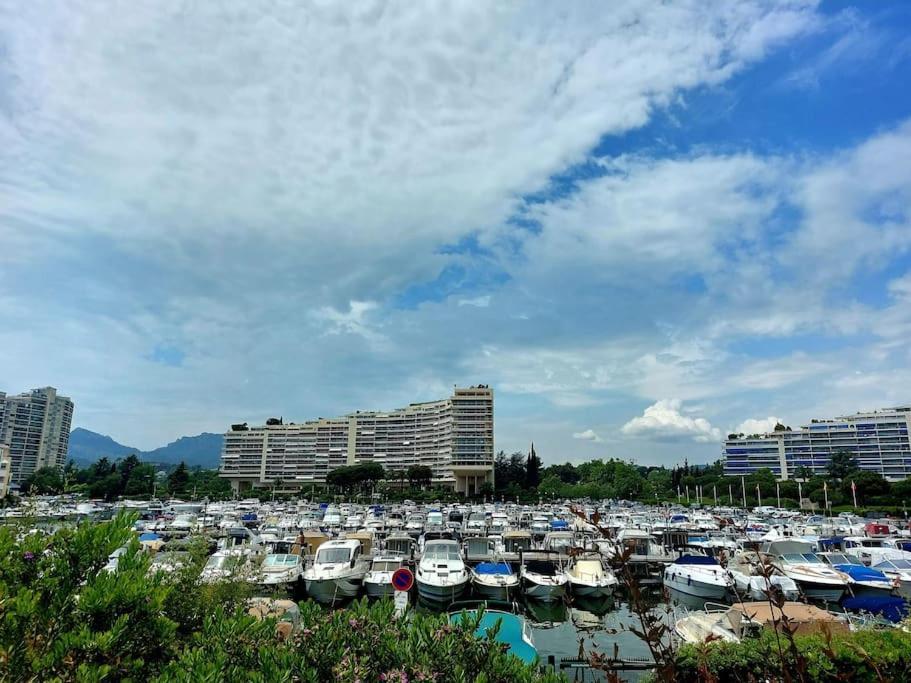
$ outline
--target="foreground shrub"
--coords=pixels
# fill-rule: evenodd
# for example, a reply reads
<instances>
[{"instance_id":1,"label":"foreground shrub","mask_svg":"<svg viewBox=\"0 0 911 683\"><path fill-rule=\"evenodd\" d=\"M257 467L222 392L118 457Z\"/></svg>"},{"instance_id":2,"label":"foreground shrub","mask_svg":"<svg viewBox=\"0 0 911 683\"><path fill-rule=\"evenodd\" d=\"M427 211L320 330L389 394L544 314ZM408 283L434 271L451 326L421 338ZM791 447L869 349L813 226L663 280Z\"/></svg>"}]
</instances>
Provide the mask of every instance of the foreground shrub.
<instances>
[{"instance_id":1,"label":"foreground shrub","mask_svg":"<svg viewBox=\"0 0 911 683\"><path fill-rule=\"evenodd\" d=\"M847 681L858 683L911 680L911 634L901 629L865 630L828 637L824 634L794 636L793 648L784 635L778 637L771 631L765 631L760 637L737 643L714 642L702 646L686 645L680 648L677 658L677 680L686 682L791 680L812 682Z\"/></svg>"}]
</instances>

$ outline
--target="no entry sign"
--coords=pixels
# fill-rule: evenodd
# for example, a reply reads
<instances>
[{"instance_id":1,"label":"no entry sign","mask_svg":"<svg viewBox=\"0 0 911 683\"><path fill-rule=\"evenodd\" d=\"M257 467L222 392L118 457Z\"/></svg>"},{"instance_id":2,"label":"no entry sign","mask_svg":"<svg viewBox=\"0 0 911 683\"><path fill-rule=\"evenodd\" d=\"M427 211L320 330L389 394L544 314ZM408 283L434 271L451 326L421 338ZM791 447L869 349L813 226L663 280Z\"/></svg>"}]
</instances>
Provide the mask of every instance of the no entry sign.
<instances>
[{"instance_id":1,"label":"no entry sign","mask_svg":"<svg viewBox=\"0 0 911 683\"><path fill-rule=\"evenodd\" d=\"M396 591L408 591L412 588L414 581L414 577L412 572L408 568L402 567L395 571L392 576L392 585Z\"/></svg>"}]
</instances>

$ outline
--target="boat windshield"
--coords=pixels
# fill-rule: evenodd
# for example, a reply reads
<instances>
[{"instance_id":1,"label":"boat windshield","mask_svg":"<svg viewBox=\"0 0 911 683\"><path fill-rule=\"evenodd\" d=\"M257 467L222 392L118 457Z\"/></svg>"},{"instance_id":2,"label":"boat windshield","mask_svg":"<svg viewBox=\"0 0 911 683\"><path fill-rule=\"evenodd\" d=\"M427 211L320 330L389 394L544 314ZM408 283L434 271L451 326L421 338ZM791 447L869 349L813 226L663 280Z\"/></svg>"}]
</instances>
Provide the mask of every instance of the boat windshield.
<instances>
[{"instance_id":1,"label":"boat windshield","mask_svg":"<svg viewBox=\"0 0 911 683\"><path fill-rule=\"evenodd\" d=\"M882 567L898 569L905 570L911 570L911 560L895 559L897 560L891 560L880 563L877 567Z\"/></svg>"},{"instance_id":2,"label":"boat windshield","mask_svg":"<svg viewBox=\"0 0 911 683\"><path fill-rule=\"evenodd\" d=\"M374 560L372 567L372 571L378 572L385 571L394 571L400 568L401 564L399 561L389 560Z\"/></svg>"},{"instance_id":3,"label":"boat windshield","mask_svg":"<svg viewBox=\"0 0 911 683\"><path fill-rule=\"evenodd\" d=\"M840 564L863 565L862 561L855 557L841 554L841 555L830 556L831 564Z\"/></svg>"},{"instance_id":4,"label":"boat windshield","mask_svg":"<svg viewBox=\"0 0 911 683\"><path fill-rule=\"evenodd\" d=\"M213 555L208 560L205 566L206 569L229 570L236 568L240 565L241 558L237 556L219 555Z\"/></svg>"},{"instance_id":5,"label":"boat windshield","mask_svg":"<svg viewBox=\"0 0 911 683\"><path fill-rule=\"evenodd\" d=\"M297 564L299 560L299 556L288 554L276 554L274 555L270 555L265 558L264 566L268 567L281 566L293 566Z\"/></svg>"},{"instance_id":6,"label":"boat windshield","mask_svg":"<svg viewBox=\"0 0 911 683\"><path fill-rule=\"evenodd\" d=\"M456 560L460 559L458 549L456 545L444 544L434 544L426 547L423 557L427 559L436 560Z\"/></svg>"},{"instance_id":7,"label":"boat windshield","mask_svg":"<svg viewBox=\"0 0 911 683\"><path fill-rule=\"evenodd\" d=\"M813 553L789 553L782 556L782 559L790 563L821 563L820 559Z\"/></svg>"},{"instance_id":8,"label":"boat windshield","mask_svg":"<svg viewBox=\"0 0 911 683\"><path fill-rule=\"evenodd\" d=\"M349 561L351 554L351 550L348 548L320 548L317 553L316 562L318 564L345 563Z\"/></svg>"}]
</instances>

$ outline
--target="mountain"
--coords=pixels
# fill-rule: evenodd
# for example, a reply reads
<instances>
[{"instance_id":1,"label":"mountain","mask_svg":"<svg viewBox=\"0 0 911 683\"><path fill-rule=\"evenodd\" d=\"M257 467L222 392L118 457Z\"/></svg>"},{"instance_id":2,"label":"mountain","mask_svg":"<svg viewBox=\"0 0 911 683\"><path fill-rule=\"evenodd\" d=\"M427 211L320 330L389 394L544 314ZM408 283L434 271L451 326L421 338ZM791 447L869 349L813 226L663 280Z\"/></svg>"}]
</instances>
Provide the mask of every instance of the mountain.
<instances>
[{"instance_id":1,"label":"mountain","mask_svg":"<svg viewBox=\"0 0 911 683\"><path fill-rule=\"evenodd\" d=\"M104 456L113 461L135 452L142 461L164 464L176 464L182 461L191 467L196 466L207 468L218 467L223 439L222 434L204 433L194 436L186 436L159 448L149 451L144 451L118 443L110 437L82 428L77 428L71 431L68 448L68 458L83 466L93 463Z\"/></svg>"}]
</instances>

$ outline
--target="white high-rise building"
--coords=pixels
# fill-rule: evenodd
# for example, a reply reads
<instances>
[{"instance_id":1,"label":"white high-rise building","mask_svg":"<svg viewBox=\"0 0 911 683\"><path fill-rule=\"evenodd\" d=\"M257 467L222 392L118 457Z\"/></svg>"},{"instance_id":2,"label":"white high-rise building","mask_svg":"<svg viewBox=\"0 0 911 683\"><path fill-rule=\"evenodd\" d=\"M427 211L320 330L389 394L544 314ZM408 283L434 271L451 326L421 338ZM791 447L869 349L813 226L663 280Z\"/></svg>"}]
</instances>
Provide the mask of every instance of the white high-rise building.
<instances>
[{"instance_id":1,"label":"white high-rise building","mask_svg":"<svg viewBox=\"0 0 911 683\"><path fill-rule=\"evenodd\" d=\"M724 474L730 476L748 475L762 468L768 468L780 479L793 478L801 472L811 475L826 473L832 455L839 452L850 453L860 469L877 472L887 479L895 481L911 477L911 407L905 406L835 418L814 420L799 429L751 435L734 435L725 442L722 455L724 462Z\"/></svg>"},{"instance_id":2,"label":"white high-rise building","mask_svg":"<svg viewBox=\"0 0 911 683\"><path fill-rule=\"evenodd\" d=\"M11 472L10 483L17 485L36 470L45 467L61 467L65 464L74 405L70 398L58 395L54 387L44 387L21 394L9 396L0 391L0 443L8 446Z\"/></svg>"},{"instance_id":3,"label":"white high-rise building","mask_svg":"<svg viewBox=\"0 0 911 683\"><path fill-rule=\"evenodd\" d=\"M450 486L466 494L476 493L485 482L493 482L493 390L484 385L455 389L451 397L437 401L417 403L389 412L359 412L336 418L322 418L302 423L283 423L279 420L270 420L263 426L234 425L225 435L220 473L222 477L230 479L235 490L278 484L296 486L325 482L329 472L337 467L372 462L382 464L389 479L397 480L413 465L429 466L433 473L433 483Z\"/></svg>"}]
</instances>

